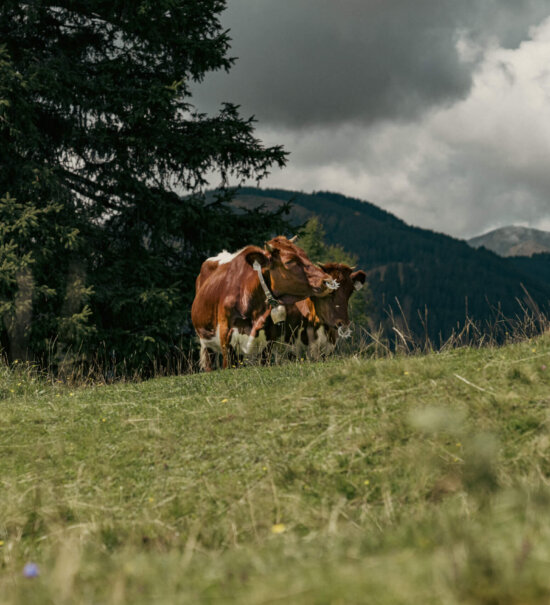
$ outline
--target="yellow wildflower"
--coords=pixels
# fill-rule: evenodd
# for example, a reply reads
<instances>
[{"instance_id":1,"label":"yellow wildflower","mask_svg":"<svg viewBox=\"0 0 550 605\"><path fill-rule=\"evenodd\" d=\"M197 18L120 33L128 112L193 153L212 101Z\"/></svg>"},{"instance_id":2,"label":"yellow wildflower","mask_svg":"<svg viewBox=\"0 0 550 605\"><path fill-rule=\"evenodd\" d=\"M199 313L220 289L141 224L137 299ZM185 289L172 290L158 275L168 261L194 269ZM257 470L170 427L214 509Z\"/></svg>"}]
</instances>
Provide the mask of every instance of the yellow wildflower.
<instances>
[{"instance_id":1,"label":"yellow wildflower","mask_svg":"<svg viewBox=\"0 0 550 605\"><path fill-rule=\"evenodd\" d=\"M226 403L229 401L227 400L229 399L225 398L221 400L221 403Z\"/></svg>"},{"instance_id":2,"label":"yellow wildflower","mask_svg":"<svg viewBox=\"0 0 550 605\"><path fill-rule=\"evenodd\" d=\"M280 534L286 531L286 526L282 523L277 523L272 526L271 531L274 534Z\"/></svg>"},{"instance_id":3,"label":"yellow wildflower","mask_svg":"<svg viewBox=\"0 0 550 605\"><path fill-rule=\"evenodd\" d=\"M364 481L364 485L369 485L370 483L370 482L368 479Z\"/></svg>"}]
</instances>

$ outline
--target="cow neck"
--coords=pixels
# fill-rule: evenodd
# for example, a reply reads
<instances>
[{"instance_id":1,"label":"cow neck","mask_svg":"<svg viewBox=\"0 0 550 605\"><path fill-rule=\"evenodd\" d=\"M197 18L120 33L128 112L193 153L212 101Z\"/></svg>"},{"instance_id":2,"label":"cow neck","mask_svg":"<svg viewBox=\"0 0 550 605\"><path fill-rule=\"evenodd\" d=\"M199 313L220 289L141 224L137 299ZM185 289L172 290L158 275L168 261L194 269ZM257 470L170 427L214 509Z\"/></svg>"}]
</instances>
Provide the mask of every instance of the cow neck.
<instances>
[{"instance_id":1,"label":"cow neck","mask_svg":"<svg viewBox=\"0 0 550 605\"><path fill-rule=\"evenodd\" d=\"M255 261L253 264L253 268L257 273L259 278L260 284L265 294L267 303L273 308L278 306L282 303L276 299L273 295L266 283L262 273L262 268L259 262Z\"/></svg>"}]
</instances>

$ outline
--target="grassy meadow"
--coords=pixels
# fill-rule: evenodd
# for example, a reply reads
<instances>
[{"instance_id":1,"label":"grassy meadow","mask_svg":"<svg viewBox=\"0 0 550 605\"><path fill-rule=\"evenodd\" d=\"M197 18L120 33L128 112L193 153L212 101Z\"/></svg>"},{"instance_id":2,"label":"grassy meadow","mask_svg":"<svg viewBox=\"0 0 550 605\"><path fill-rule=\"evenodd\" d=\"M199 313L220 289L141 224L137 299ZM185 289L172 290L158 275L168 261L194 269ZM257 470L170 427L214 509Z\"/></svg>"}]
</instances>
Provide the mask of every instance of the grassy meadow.
<instances>
[{"instance_id":1,"label":"grassy meadow","mask_svg":"<svg viewBox=\"0 0 550 605\"><path fill-rule=\"evenodd\" d=\"M436 354L369 359L349 358L156 379L144 382L75 387L46 381L25 368L0 368L0 604L152 604L202 603L383 604L525 604L550 602L550 336L500 348L463 348ZM35 577L24 577L24 566L36 563Z\"/></svg>"}]
</instances>

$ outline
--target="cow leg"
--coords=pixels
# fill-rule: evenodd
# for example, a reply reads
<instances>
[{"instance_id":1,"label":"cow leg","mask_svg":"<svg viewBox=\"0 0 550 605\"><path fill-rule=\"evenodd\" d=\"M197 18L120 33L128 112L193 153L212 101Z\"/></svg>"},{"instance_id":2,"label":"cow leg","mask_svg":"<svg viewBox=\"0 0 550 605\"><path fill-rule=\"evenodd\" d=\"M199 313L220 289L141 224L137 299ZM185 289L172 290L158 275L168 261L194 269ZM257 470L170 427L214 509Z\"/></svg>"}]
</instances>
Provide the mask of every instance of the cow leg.
<instances>
[{"instance_id":1,"label":"cow leg","mask_svg":"<svg viewBox=\"0 0 550 605\"><path fill-rule=\"evenodd\" d=\"M231 348L229 343L231 330L229 328L227 323L219 325L219 336L220 344L222 355L222 365L223 369L227 369L230 365Z\"/></svg>"},{"instance_id":2,"label":"cow leg","mask_svg":"<svg viewBox=\"0 0 550 605\"><path fill-rule=\"evenodd\" d=\"M265 366L270 364L271 361L273 344L270 340L268 342L266 346L262 351L261 354L260 363Z\"/></svg>"},{"instance_id":3,"label":"cow leg","mask_svg":"<svg viewBox=\"0 0 550 605\"><path fill-rule=\"evenodd\" d=\"M306 351L309 358L314 360L318 360L320 352L319 343L319 339L316 333L316 331L312 326L308 326L305 331L308 344Z\"/></svg>"},{"instance_id":4,"label":"cow leg","mask_svg":"<svg viewBox=\"0 0 550 605\"><path fill-rule=\"evenodd\" d=\"M202 371L208 372L212 370L212 363L215 353L213 353L201 342L200 356L200 360L199 364Z\"/></svg>"},{"instance_id":5,"label":"cow leg","mask_svg":"<svg viewBox=\"0 0 550 605\"><path fill-rule=\"evenodd\" d=\"M237 352L233 346L229 345L228 348L228 353L229 363L231 367L239 367L244 359L243 355Z\"/></svg>"},{"instance_id":6,"label":"cow leg","mask_svg":"<svg viewBox=\"0 0 550 605\"><path fill-rule=\"evenodd\" d=\"M267 340L265 348L260 352L259 356L260 364L266 366L271 357L271 350L269 334L269 329L266 324L271 312L271 308L269 308L254 321L249 337L249 343L251 344L253 340L257 338L263 329Z\"/></svg>"},{"instance_id":7,"label":"cow leg","mask_svg":"<svg viewBox=\"0 0 550 605\"><path fill-rule=\"evenodd\" d=\"M227 369L231 366L229 358L230 354L228 345L222 345L222 367L223 369Z\"/></svg>"}]
</instances>

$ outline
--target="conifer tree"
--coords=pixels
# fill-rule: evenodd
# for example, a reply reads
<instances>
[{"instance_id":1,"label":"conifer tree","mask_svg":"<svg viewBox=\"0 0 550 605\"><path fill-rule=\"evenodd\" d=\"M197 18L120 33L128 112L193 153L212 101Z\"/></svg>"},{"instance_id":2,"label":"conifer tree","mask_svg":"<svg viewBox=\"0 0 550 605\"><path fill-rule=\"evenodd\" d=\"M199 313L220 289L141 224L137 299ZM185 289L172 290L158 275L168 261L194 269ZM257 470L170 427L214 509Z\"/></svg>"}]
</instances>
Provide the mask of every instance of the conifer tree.
<instances>
[{"instance_id":1,"label":"conifer tree","mask_svg":"<svg viewBox=\"0 0 550 605\"><path fill-rule=\"evenodd\" d=\"M22 347L35 359L50 356L55 341L55 357L77 352L86 358L102 349L109 359L124 359L128 366L141 367L159 356L169 355L189 330L188 313L200 261L209 253L257 242L285 226L282 213L231 211L226 184L253 177L261 179L273 165L284 166L286 154L279 146L266 148L254 137L254 119L242 119L236 106L225 102L215 115L205 115L192 105L192 91L210 70L230 70L233 60L228 57L230 38L218 19L226 0L30 0L25 2L4 0L0 6L0 305L2 342L11 356L21 356ZM222 185L222 193L208 201L202 193L209 184ZM24 319L17 307L24 289L29 310Z\"/></svg>"}]
</instances>

